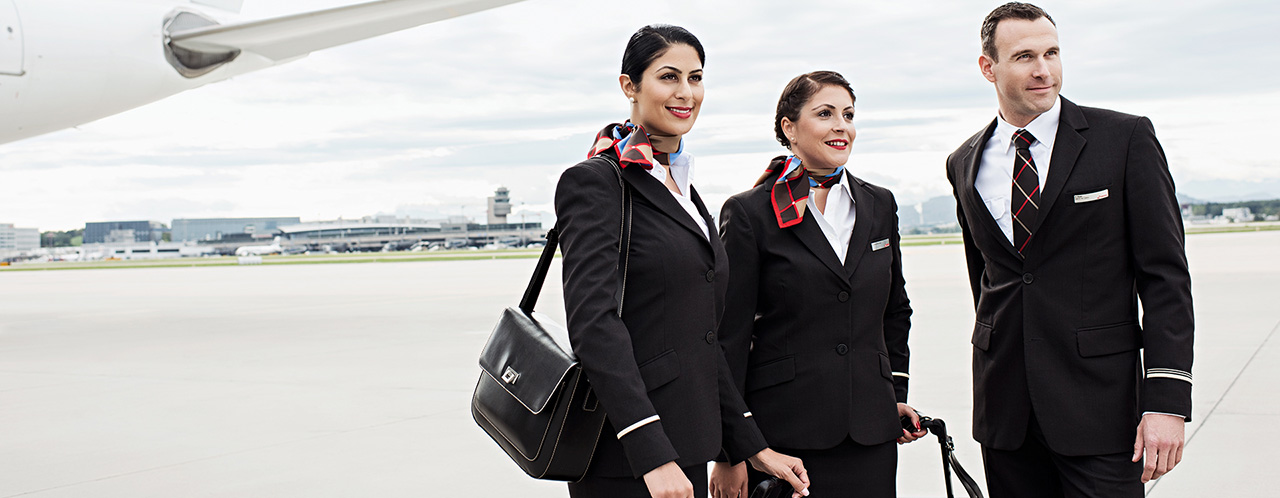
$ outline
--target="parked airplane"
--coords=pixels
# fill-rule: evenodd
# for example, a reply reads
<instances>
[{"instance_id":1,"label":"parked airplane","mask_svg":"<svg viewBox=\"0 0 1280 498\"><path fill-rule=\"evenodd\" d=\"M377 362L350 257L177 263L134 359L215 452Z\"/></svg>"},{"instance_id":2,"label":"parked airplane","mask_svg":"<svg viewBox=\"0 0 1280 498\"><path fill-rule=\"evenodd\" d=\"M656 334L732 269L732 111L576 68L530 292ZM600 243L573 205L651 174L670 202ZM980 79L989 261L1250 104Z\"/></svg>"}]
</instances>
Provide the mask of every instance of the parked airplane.
<instances>
[{"instance_id":1,"label":"parked airplane","mask_svg":"<svg viewBox=\"0 0 1280 498\"><path fill-rule=\"evenodd\" d=\"M138 107L193 88L301 58L311 52L512 3L521 0L383 0L250 22L219 24L239 12L243 0L0 0L0 144L72 127Z\"/></svg>"},{"instance_id":2,"label":"parked airplane","mask_svg":"<svg viewBox=\"0 0 1280 498\"><path fill-rule=\"evenodd\" d=\"M235 251L235 256L256 256L278 254L284 253L280 244L281 238L275 237L272 244L268 245L255 245L238 247Z\"/></svg>"}]
</instances>

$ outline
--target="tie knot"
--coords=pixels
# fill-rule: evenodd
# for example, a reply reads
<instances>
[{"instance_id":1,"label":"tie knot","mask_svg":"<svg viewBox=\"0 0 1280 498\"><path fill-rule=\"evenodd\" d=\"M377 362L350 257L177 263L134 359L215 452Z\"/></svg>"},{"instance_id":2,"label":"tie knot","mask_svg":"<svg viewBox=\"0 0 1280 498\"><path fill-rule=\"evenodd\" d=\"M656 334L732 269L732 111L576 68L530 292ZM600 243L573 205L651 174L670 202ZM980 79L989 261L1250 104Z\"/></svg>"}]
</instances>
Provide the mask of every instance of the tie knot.
<instances>
[{"instance_id":1,"label":"tie knot","mask_svg":"<svg viewBox=\"0 0 1280 498\"><path fill-rule=\"evenodd\" d=\"M1013 135L1013 140L1015 148L1020 149L1028 149L1037 140L1030 132L1025 129L1018 129Z\"/></svg>"}]
</instances>

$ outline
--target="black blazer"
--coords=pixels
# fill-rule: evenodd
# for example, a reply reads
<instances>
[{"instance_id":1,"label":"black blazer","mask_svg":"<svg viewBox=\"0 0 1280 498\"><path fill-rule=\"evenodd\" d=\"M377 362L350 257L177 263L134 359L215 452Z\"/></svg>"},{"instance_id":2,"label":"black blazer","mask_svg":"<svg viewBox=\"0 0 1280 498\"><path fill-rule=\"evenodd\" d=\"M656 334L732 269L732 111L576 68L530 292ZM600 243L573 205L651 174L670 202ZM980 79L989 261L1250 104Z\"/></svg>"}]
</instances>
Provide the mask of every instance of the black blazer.
<instances>
[{"instance_id":1,"label":"black blazer","mask_svg":"<svg viewBox=\"0 0 1280 498\"><path fill-rule=\"evenodd\" d=\"M994 121L950 155L946 163L963 232L976 315L973 337L974 407L974 437L984 445L1001 450L1014 450L1023 442L1030 413L1033 409L1050 448L1064 456L1130 452L1141 412L1151 411L1190 416L1193 320L1189 273L1183 245L1183 228L1166 159L1147 118L1076 105L1063 97L1059 125L1033 235L1022 259L1000 230L974 186L982 152L995 127ZM1139 297L1145 310L1141 326L1138 319ZM1138 353L1145 348L1146 371Z\"/></svg>"},{"instance_id":2,"label":"black blazer","mask_svg":"<svg viewBox=\"0 0 1280 498\"><path fill-rule=\"evenodd\" d=\"M592 158L564 171L554 197L562 248L565 304L572 347L610 420L587 475L637 477L671 460L683 466L707 463L724 448L734 461L744 460L766 447L755 424L743 415L747 409L732 383L715 332L722 312L728 280L728 261L718 238L708 239L662 183L638 166L627 167L622 174L634 194L630 250L622 318L617 317L618 242L622 216L622 188L608 156ZM709 227L714 226L695 189L690 194ZM660 420L642 425L618 439L616 433L658 415Z\"/></svg>"},{"instance_id":3,"label":"black blazer","mask_svg":"<svg viewBox=\"0 0 1280 498\"><path fill-rule=\"evenodd\" d=\"M855 202L856 220L844 265L832 249L811 212L799 224L779 229L770 200L771 181L729 198L722 209L720 230L732 268L728 304L720 327L721 340L738 388L743 390L748 405L770 445L787 448L822 449L834 447L848 437L865 446L887 442L902 435L895 404L907 400L909 351L907 343L911 311L902 274L896 203L890 191L848 175Z\"/></svg>"}]
</instances>

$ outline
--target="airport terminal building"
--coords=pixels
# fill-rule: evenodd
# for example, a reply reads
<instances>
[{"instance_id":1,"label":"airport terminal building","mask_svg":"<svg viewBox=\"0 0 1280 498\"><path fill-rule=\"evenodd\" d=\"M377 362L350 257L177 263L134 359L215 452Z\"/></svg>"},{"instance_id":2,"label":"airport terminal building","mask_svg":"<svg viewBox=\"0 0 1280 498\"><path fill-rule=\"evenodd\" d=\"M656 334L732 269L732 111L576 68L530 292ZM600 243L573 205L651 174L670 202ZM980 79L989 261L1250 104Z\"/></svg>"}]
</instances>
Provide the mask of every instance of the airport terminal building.
<instances>
[{"instance_id":1,"label":"airport terminal building","mask_svg":"<svg viewBox=\"0 0 1280 498\"><path fill-rule=\"evenodd\" d=\"M494 196L487 198L487 224L473 223L464 218L456 217L446 220L423 220L390 216L374 216L353 220L349 219L281 225L278 230L282 247L304 247L308 250L361 251L378 250L400 250L423 247L444 249L470 247L521 247L531 244L545 243L546 232L540 222L524 223L508 223L508 217L512 212L509 191L506 187L497 187Z\"/></svg>"},{"instance_id":2,"label":"airport terminal building","mask_svg":"<svg viewBox=\"0 0 1280 498\"><path fill-rule=\"evenodd\" d=\"M11 224L6 224L0 223L0 257L6 257L10 255L15 255L23 252L37 250L40 246L40 237L39 230L35 228L18 228Z\"/></svg>"},{"instance_id":3,"label":"airport terminal building","mask_svg":"<svg viewBox=\"0 0 1280 498\"><path fill-rule=\"evenodd\" d=\"M545 233L540 222L521 223L480 224L463 221L434 221L387 217L368 217L356 220L341 220L303 223L279 227L282 246L304 246L309 250L363 251L376 250L403 250L420 243L430 247L448 248L481 247L492 244L513 247L545 242Z\"/></svg>"},{"instance_id":4,"label":"airport terminal building","mask_svg":"<svg viewBox=\"0 0 1280 498\"><path fill-rule=\"evenodd\" d=\"M136 242L143 243L163 241L163 235L170 230L163 223L156 221L109 221L105 222L90 222L85 224L83 243L88 244L113 243L131 243Z\"/></svg>"},{"instance_id":5,"label":"airport terminal building","mask_svg":"<svg viewBox=\"0 0 1280 498\"><path fill-rule=\"evenodd\" d=\"M213 218L191 219L173 219L172 224L171 241L179 242L213 241L236 238L245 238L243 234L269 236L275 233L280 226L287 225L295 225L301 222L299 217L267 217L263 218Z\"/></svg>"}]
</instances>

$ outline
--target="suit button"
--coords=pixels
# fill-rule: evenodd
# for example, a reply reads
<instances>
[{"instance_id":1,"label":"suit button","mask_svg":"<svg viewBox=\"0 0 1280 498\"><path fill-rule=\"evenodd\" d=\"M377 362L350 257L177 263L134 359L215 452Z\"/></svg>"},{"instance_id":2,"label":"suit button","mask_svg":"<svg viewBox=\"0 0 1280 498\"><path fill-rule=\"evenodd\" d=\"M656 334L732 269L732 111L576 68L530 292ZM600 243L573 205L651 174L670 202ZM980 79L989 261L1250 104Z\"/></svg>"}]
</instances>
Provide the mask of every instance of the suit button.
<instances>
[{"instance_id":1,"label":"suit button","mask_svg":"<svg viewBox=\"0 0 1280 498\"><path fill-rule=\"evenodd\" d=\"M848 292L846 291L841 291L837 296L838 301L844 303L842 302L847 302L850 296Z\"/></svg>"},{"instance_id":2,"label":"suit button","mask_svg":"<svg viewBox=\"0 0 1280 498\"><path fill-rule=\"evenodd\" d=\"M1026 284L1031 284L1034 280L1034 275L1031 273L1024 273L1022 277L1022 281Z\"/></svg>"},{"instance_id":3,"label":"suit button","mask_svg":"<svg viewBox=\"0 0 1280 498\"><path fill-rule=\"evenodd\" d=\"M713 331L708 331L705 336L705 339L708 344L714 344L716 339L715 340L715 335Z\"/></svg>"},{"instance_id":4,"label":"suit button","mask_svg":"<svg viewBox=\"0 0 1280 498\"><path fill-rule=\"evenodd\" d=\"M708 271L706 274L706 280L709 282L713 282L713 281L715 277L715 273L713 269Z\"/></svg>"},{"instance_id":5,"label":"suit button","mask_svg":"<svg viewBox=\"0 0 1280 498\"><path fill-rule=\"evenodd\" d=\"M838 344L836 348L837 353L842 356L847 354L849 350L848 346L842 343L843 344Z\"/></svg>"}]
</instances>

